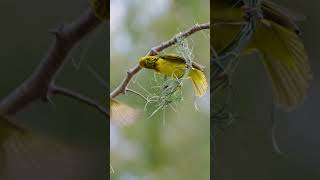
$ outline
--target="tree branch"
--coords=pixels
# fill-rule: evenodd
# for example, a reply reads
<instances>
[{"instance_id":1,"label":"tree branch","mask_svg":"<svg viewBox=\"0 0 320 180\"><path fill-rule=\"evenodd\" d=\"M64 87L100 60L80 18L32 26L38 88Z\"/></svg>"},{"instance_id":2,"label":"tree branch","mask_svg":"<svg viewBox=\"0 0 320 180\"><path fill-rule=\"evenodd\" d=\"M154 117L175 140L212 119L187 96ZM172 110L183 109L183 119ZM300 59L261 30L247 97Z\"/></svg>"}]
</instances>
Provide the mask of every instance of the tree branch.
<instances>
[{"instance_id":1,"label":"tree branch","mask_svg":"<svg viewBox=\"0 0 320 180\"><path fill-rule=\"evenodd\" d=\"M14 114L25 107L30 103L38 99L47 100L47 95L49 86L52 82L57 73L62 66L66 59L71 49L84 37L96 28L102 22L97 19L90 7L88 7L84 13L79 18L68 24L62 25L57 28L49 31L55 35L55 39L44 57L39 65L35 70L32 75L0 102L0 115L10 115Z\"/></svg>"},{"instance_id":2,"label":"tree branch","mask_svg":"<svg viewBox=\"0 0 320 180\"><path fill-rule=\"evenodd\" d=\"M93 107L99 111L100 112L107 117L109 117L109 112L107 112L107 108L100 105L94 100L83 95L77 92L61 87L57 86L53 84L51 85L50 85L48 90L49 94L56 95L63 95L67 97L69 97L73 99L78 101L79 102L86 104L89 106Z\"/></svg>"},{"instance_id":3,"label":"tree branch","mask_svg":"<svg viewBox=\"0 0 320 180\"><path fill-rule=\"evenodd\" d=\"M156 55L159 52L177 43L178 41L178 39L185 38L199 31L207 29L210 29L210 23L207 23L203 24L197 24L191 27L191 28L184 32L179 33L169 40L163 43L158 46L151 48L151 50L147 53L147 57L148 56ZM141 68L138 63L137 65L127 71L127 75L126 76L116 89L112 92L111 91L110 97L113 98L114 98L120 95L121 94L125 94L127 90L127 88L130 82L134 75L136 75L141 69Z\"/></svg>"}]
</instances>

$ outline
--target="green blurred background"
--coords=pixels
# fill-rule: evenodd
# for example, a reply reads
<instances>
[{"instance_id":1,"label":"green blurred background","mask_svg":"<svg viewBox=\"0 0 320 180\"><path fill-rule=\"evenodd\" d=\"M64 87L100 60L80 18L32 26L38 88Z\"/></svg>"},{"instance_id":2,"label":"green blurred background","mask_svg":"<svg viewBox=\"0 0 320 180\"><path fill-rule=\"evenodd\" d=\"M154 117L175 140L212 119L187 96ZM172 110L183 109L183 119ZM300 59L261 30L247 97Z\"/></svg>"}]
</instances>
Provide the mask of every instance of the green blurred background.
<instances>
[{"instance_id":1,"label":"green blurred background","mask_svg":"<svg viewBox=\"0 0 320 180\"><path fill-rule=\"evenodd\" d=\"M90 179L107 179L107 175L109 170L109 166L106 162L108 151L108 135L107 122L105 117L92 108L65 97L57 96L52 99L52 103L46 104L41 102L37 102L32 104L17 116L17 124L25 126L33 132L41 133L46 135L63 145L65 153L48 151L47 156L55 159L60 162L56 165L48 164L52 162L39 159L40 155L34 153L30 158L36 161L47 162L47 164L38 164L39 168L35 169L29 168L32 172L30 177L23 177L23 179L39 179L36 175L47 173L45 178L40 179L81 179L85 180ZM87 8L89 4L87 0L74 0L66 1L62 0L52 1L31 0L29 1L7 0L0 0L0 19L1 23L0 34L0 70L1 78L0 99L4 97L30 75L46 52L54 37L48 33L49 29L54 28L61 24L69 22L78 17ZM96 31L82 41L72 52L62 70L58 75L56 83L87 95L102 103L106 103L104 98L108 95L105 83L100 83L94 75L89 71L93 70L106 80L108 76L107 66L109 57L109 27L107 21ZM45 170L54 165L57 170L50 173ZM59 171L62 170L69 170L70 176L66 176ZM18 151L25 151L23 147L20 149L14 149ZM46 153L45 147L42 147L42 153ZM16 174L21 173L17 167Z\"/></svg>"},{"instance_id":2,"label":"green blurred background","mask_svg":"<svg viewBox=\"0 0 320 180\"><path fill-rule=\"evenodd\" d=\"M121 127L110 123L110 156L111 164L115 172L111 175L111 179L128 180L160 180L167 179L178 180L209 179L210 171L210 146L209 93L196 100L191 81L186 81L183 86L183 99L176 111L169 109L164 112L160 111L152 117L148 118L155 106L150 105L144 113L144 117L129 127ZM157 0L153 1L143 0L138 1L122 0L111 0L111 42L111 66L110 87L112 91L121 81L129 68L137 64L139 58L143 56L152 48L171 38L178 33L186 30L195 24L209 22L209 0L196 1L192 0ZM188 45L193 52L194 60L206 66L206 75L209 76L209 30L193 34L188 41ZM154 78L154 73L144 69L130 85L131 88L147 96L147 94L139 85L150 91L155 84L151 82ZM143 110L145 103L142 98L133 94L127 94L116 99L133 107ZM161 53L177 53L176 48L172 47ZM194 107L195 101L198 106L198 111Z\"/></svg>"},{"instance_id":3,"label":"green blurred background","mask_svg":"<svg viewBox=\"0 0 320 180\"><path fill-rule=\"evenodd\" d=\"M318 35L320 31L319 12L320 2L309 0L304 1L296 0L280 0L276 2L287 7L291 10L302 14L306 16L306 21L300 23L302 34L302 38L307 49L314 74L314 78L308 95L303 105L299 106L294 112L288 113L280 111L276 111L275 116L276 123L275 136L279 147L284 155L277 154L273 148L271 134L271 122L272 92L269 81L258 55L242 57L236 72L233 77L233 94L231 112L238 117L229 127L224 129L216 138L216 159L214 162L215 180L281 180L285 179L296 180L308 179L309 180L316 180L320 179L319 166L320 168L320 151L319 114L320 97L319 93L320 89L319 81L320 57L319 48L320 36Z\"/></svg>"}]
</instances>

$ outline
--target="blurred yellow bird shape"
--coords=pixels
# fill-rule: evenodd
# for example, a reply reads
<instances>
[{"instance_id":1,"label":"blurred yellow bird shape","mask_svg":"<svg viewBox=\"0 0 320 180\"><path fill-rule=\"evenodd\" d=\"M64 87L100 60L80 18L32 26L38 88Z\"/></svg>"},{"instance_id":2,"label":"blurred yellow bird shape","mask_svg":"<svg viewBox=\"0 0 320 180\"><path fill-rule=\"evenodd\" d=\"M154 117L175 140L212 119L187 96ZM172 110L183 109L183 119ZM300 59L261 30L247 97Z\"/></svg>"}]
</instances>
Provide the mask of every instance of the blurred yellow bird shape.
<instances>
[{"instance_id":1,"label":"blurred yellow bird shape","mask_svg":"<svg viewBox=\"0 0 320 180\"><path fill-rule=\"evenodd\" d=\"M262 13L252 37L249 43L242 53L246 54L254 52L259 52L263 58L263 62L270 79L271 79L274 97L277 105L283 109L288 111L293 110L296 106L302 102L306 95L310 82L312 78L312 74L307 55L303 44L300 38L300 30L295 22L303 20L303 16L294 14L285 8L268 0L261 0L261 6ZM247 16L255 10L246 8L242 0L213 0L211 3L211 18L212 28L211 45L214 49L218 53L228 45L239 32L241 27L241 22L243 22Z\"/></svg>"}]
</instances>

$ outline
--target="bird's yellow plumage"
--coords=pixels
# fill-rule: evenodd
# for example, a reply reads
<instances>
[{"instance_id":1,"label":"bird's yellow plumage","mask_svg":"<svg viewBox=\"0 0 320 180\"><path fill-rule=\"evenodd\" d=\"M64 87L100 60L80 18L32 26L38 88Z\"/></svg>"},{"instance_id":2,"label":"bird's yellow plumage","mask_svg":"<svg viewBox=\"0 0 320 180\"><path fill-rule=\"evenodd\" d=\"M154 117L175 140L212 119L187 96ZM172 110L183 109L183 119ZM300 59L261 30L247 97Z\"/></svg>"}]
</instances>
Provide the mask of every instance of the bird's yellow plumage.
<instances>
[{"instance_id":1,"label":"bird's yellow plumage","mask_svg":"<svg viewBox=\"0 0 320 180\"><path fill-rule=\"evenodd\" d=\"M258 52L262 55L264 64L272 84L274 94L274 98L277 104L282 108L289 111L293 109L302 102L307 93L312 74L305 49L299 34L300 31L295 21L302 20L302 16L296 15L290 12L285 8L268 0L262 0L261 5L263 18L257 21L257 26L249 43L242 53L243 54ZM217 53L228 45L240 31L241 26L238 22L244 22L245 12L243 8L243 2L238 0L212 0L211 16L213 27L212 29L211 44Z\"/></svg>"},{"instance_id":2,"label":"bird's yellow plumage","mask_svg":"<svg viewBox=\"0 0 320 180\"><path fill-rule=\"evenodd\" d=\"M168 55L152 56L146 56L141 58L139 63L141 67L155 70L157 72L164 75L175 78L179 78L183 76L186 70L187 66L185 59L181 57L174 54L166 54ZM198 64L194 63L193 63L189 73L188 78L191 78L194 86L195 91L197 96L203 96L205 93L208 86L206 78L203 72L202 66Z\"/></svg>"}]
</instances>

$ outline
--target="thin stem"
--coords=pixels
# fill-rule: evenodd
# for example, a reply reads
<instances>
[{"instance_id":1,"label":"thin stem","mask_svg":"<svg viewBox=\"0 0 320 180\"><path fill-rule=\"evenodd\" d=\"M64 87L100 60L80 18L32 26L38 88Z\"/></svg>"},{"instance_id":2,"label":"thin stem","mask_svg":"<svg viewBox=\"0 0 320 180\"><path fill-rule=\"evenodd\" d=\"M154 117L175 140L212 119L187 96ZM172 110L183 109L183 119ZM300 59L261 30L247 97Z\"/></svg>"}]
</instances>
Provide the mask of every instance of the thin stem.
<instances>
[{"instance_id":1,"label":"thin stem","mask_svg":"<svg viewBox=\"0 0 320 180\"><path fill-rule=\"evenodd\" d=\"M99 104L94 100L79 93L72 90L66 89L68 88L61 87L54 85L50 85L49 89L49 93L55 95L62 95L73 99L77 101L88 105L96 109L108 118L109 116L109 111L107 111L107 107L105 108Z\"/></svg>"},{"instance_id":2,"label":"thin stem","mask_svg":"<svg viewBox=\"0 0 320 180\"><path fill-rule=\"evenodd\" d=\"M148 98L145 97L145 96L138 92L128 88L125 90L128 92L130 92L141 97L142 98L147 102L149 102Z\"/></svg>"}]
</instances>

